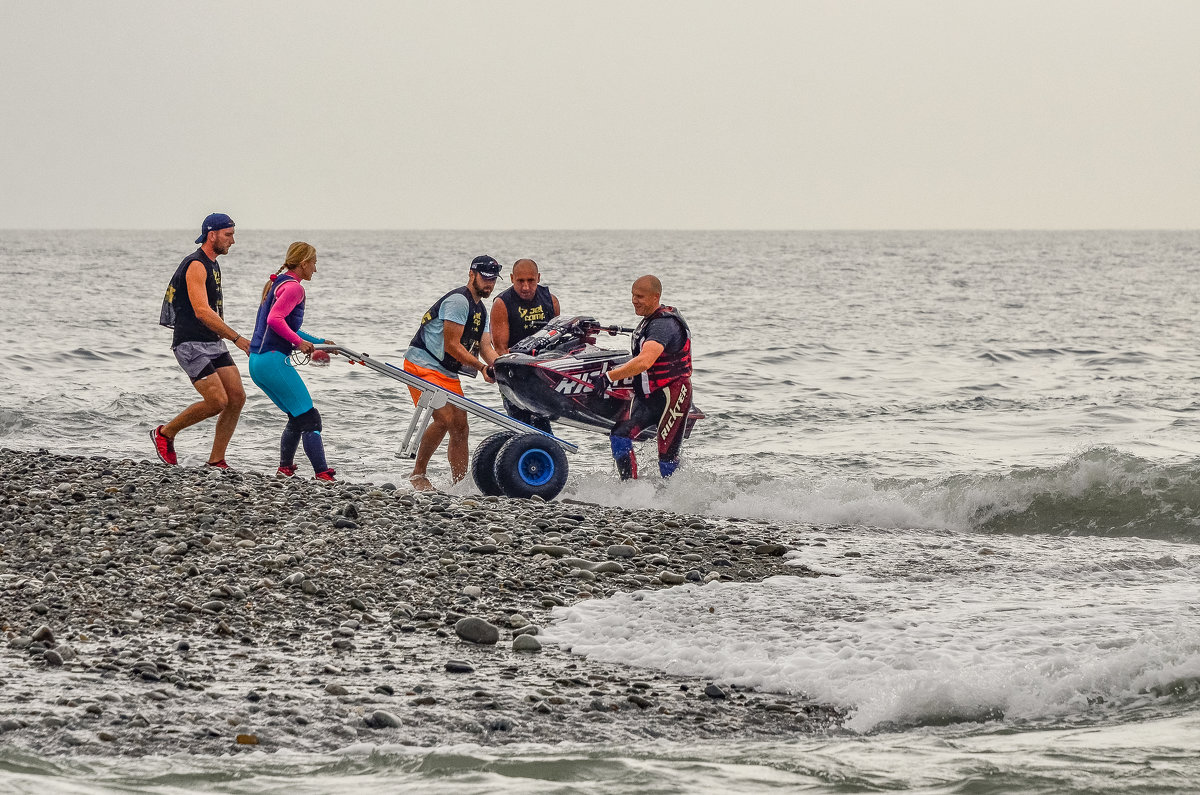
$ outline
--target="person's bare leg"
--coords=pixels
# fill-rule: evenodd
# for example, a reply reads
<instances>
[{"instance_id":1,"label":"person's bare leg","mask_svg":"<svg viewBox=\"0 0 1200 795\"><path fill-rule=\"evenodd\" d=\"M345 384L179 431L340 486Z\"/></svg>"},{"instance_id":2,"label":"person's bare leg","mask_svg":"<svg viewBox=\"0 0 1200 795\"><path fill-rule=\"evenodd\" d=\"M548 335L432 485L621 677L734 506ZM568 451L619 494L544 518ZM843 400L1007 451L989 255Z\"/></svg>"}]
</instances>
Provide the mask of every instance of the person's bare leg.
<instances>
[{"instance_id":1,"label":"person's bare leg","mask_svg":"<svg viewBox=\"0 0 1200 795\"><path fill-rule=\"evenodd\" d=\"M223 385L227 398L225 407L219 414L214 435L214 439L209 462L214 463L225 459L227 446L237 426L246 397L239 370L234 366L217 368L217 375Z\"/></svg>"},{"instance_id":2,"label":"person's bare leg","mask_svg":"<svg viewBox=\"0 0 1200 795\"><path fill-rule=\"evenodd\" d=\"M453 407L446 406L433 410L431 420L420 442L410 480L415 490L424 491L434 489L427 476L427 466L437 448L439 447L448 430L448 409Z\"/></svg>"},{"instance_id":3,"label":"person's bare leg","mask_svg":"<svg viewBox=\"0 0 1200 795\"><path fill-rule=\"evenodd\" d=\"M448 428L449 437L448 450L448 457L453 482L457 483L465 478L468 470L469 460L469 447L468 442L469 426L466 412L460 408L447 406L453 409L454 414Z\"/></svg>"},{"instance_id":4,"label":"person's bare leg","mask_svg":"<svg viewBox=\"0 0 1200 795\"><path fill-rule=\"evenodd\" d=\"M225 386L218 374L213 374L192 383L203 399L190 405L169 422L162 426L162 435L173 440L179 432L204 420L220 414L225 410L229 400Z\"/></svg>"}]
</instances>

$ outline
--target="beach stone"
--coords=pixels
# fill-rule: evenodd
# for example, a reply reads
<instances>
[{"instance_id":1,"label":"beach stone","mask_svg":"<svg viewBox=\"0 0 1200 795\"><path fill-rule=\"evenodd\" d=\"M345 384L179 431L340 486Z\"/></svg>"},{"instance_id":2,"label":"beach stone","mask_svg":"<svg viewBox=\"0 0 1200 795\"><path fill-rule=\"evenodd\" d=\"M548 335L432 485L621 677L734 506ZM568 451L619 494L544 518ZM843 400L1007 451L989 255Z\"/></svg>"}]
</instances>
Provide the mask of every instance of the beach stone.
<instances>
[{"instance_id":1,"label":"beach stone","mask_svg":"<svg viewBox=\"0 0 1200 795\"><path fill-rule=\"evenodd\" d=\"M482 594L482 590L479 586L467 586L462 589L462 594L473 599L478 599Z\"/></svg>"},{"instance_id":2,"label":"beach stone","mask_svg":"<svg viewBox=\"0 0 1200 795\"><path fill-rule=\"evenodd\" d=\"M529 552L532 554L545 554L556 558L560 558L571 554L571 550L565 546L549 545L534 545Z\"/></svg>"},{"instance_id":3,"label":"beach stone","mask_svg":"<svg viewBox=\"0 0 1200 795\"><path fill-rule=\"evenodd\" d=\"M43 654L43 658L49 665L57 667L63 665L64 661L63 657L58 652L53 649L47 649Z\"/></svg>"},{"instance_id":4,"label":"beach stone","mask_svg":"<svg viewBox=\"0 0 1200 795\"><path fill-rule=\"evenodd\" d=\"M448 660L444 666L445 670L450 673L473 673L475 669L471 664L465 661L457 660Z\"/></svg>"},{"instance_id":5,"label":"beach stone","mask_svg":"<svg viewBox=\"0 0 1200 795\"><path fill-rule=\"evenodd\" d=\"M676 573L667 571L663 571L658 576L663 583L669 585L679 585L686 582L686 577Z\"/></svg>"},{"instance_id":6,"label":"beach stone","mask_svg":"<svg viewBox=\"0 0 1200 795\"><path fill-rule=\"evenodd\" d=\"M716 684L710 683L705 686L704 694L710 698L715 699L726 699L728 696L727 692Z\"/></svg>"},{"instance_id":7,"label":"beach stone","mask_svg":"<svg viewBox=\"0 0 1200 795\"><path fill-rule=\"evenodd\" d=\"M377 710L372 712L367 724L373 728L400 728L404 725L399 717L392 713L384 710Z\"/></svg>"},{"instance_id":8,"label":"beach stone","mask_svg":"<svg viewBox=\"0 0 1200 795\"><path fill-rule=\"evenodd\" d=\"M509 628L518 629L528 626L530 623L526 617L519 613L515 613L509 617L508 622Z\"/></svg>"},{"instance_id":9,"label":"beach stone","mask_svg":"<svg viewBox=\"0 0 1200 795\"><path fill-rule=\"evenodd\" d=\"M40 642L46 644L53 644L55 639L52 630L46 625L42 625L32 634L31 638L32 642Z\"/></svg>"},{"instance_id":10,"label":"beach stone","mask_svg":"<svg viewBox=\"0 0 1200 795\"><path fill-rule=\"evenodd\" d=\"M343 686L335 683L331 683L325 687L325 692L330 695L339 696L344 696L349 694L349 690Z\"/></svg>"},{"instance_id":11,"label":"beach stone","mask_svg":"<svg viewBox=\"0 0 1200 795\"><path fill-rule=\"evenodd\" d=\"M542 645L538 639L533 635L529 634L524 634L514 637L512 648L514 652L531 652L542 650Z\"/></svg>"},{"instance_id":12,"label":"beach stone","mask_svg":"<svg viewBox=\"0 0 1200 795\"><path fill-rule=\"evenodd\" d=\"M596 562L574 557L565 557L560 559L560 563L575 569L590 571L598 564Z\"/></svg>"},{"instance_id":13,"label":"beach stone","mask_svg":"<svg viewBox=\"0 0 1200 795\"><path fill-rule=\"evenodd\" d=\"M461 639L478 644L491 645L497 643L499 639L499 629L485 620L475 617L468 617L458 620L454 625L455 632Z\"/></svg>"},{"instance_id":14,"label":"beach stone","mask_svg":"<svg viewBox=\"0 0 1200 795\"><path fill-rule=\"evenodd\" d=\"M787 547L780 544L765 543L759 545L754 548L754 554L758 555L779 557L784 555L787 551Z\"/></svg>"},{"instance_id":15,"label":"beach stone","mask_svg":"<svg viewBox=\"0 0 1200 795\"><path fill-rule=\"evenodd\" d=\"M622 544L608 546L606 553L609 558L632 558L636 554L636 550L633 546Z\"/></svg>"},{"instance_id":16,"label":"beach stone","mask_svg":"<svg viewBox=\"0 0 1200 795\"><path fill-rule=\"evenodd\" d=\"M610 560L599 563L592 567L590 571L597 574L609 573L618 574L624 573L625 569L620 563L614 560Z\"/></svg>"}]
</instances>

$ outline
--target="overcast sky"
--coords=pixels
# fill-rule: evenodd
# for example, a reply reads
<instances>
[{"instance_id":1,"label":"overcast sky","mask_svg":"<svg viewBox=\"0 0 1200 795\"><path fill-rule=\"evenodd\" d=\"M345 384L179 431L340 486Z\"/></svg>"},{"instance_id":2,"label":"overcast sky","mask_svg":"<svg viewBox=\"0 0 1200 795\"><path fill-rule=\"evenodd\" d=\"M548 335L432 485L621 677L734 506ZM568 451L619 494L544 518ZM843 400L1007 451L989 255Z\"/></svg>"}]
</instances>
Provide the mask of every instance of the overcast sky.
<instances>
[{"instance_id":1,"label":"overcast sky","mask_svg":"<svg viewBox=\"0 0 1200 795\"><path fill-rule=\"evenodd\" d=\"M240 0L236 2L0 0L0 228L192 228L210 210L228 211L243 228L557 229L1200 228L1200 3L1193 0L1000 0L781 2L502 0L467 2Z\"/></svg>"}]
</instances>

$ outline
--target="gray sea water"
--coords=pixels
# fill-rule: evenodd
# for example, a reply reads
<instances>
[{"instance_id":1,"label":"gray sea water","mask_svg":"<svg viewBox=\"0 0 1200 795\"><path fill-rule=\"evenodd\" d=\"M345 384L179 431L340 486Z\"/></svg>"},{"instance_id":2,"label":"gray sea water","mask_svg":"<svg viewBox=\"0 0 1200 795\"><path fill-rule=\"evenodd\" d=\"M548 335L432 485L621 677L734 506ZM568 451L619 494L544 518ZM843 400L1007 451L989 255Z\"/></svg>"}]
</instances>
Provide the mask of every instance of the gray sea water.
<instances>
[{"instance_id":1,"label":"gray sea water","mask_svg":"<svg viewBox=\"0 0 1200 795\"><path fill-rule=\"evenodd\" d=\"M1195 319L1200 268L1200 232L260 232L246 227L223 262L227 321L248 334L261 287L293 239L309 240L319 251L319 270L310 287L305 329L398 364L424 308L465 279L470 257L487 251L504 263L533 256L566 312L632 325L629 284L653 272L694 329L696 400L707 415L685 447L685 464L673 481L616 482L603 437L565 429L562 436L580 444L564 496L597 503L757 520L799 549L791 562L832 576L628 594L559 610L546 638L596 658L780 692L804 692L848 711L846 730L832 735L650 747L349 747L329 756L276 753L223 758L37 758L0 749L0 789L15 791L153 791L694 792L702 787L739 792L1170 792L1200 789L1200 356ZM0 231L0 314L7 343L0 359L0 447L149 458L147 430L173 416L194 394L169 353L169 332L156 325L159 302L173 268L193 247L190 232ZM410 464L394 456L412 409L403 385L337 360L302 372L324 417L330 462L345 479L405 484ZM246 378L249 401L228 459L240 468L273 471L281 416ZM200 426L177 441L182 465L203 464L212 427ZM472 381L467 395L499 407L494 388ZM434 483L448 488L444 459L432 468Z\"/></svg>"}]
</instances>

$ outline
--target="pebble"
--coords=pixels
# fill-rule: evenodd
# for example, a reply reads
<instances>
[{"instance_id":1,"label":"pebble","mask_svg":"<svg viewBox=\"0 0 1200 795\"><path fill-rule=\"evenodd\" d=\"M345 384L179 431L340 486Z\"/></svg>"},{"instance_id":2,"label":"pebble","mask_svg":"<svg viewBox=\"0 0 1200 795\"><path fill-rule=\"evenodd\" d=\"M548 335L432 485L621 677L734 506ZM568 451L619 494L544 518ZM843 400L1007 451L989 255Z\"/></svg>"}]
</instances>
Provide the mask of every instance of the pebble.
<instances>
[{"instance_id":1,"label":"pebble","mask_svg":"<svg viewBox=\"0 0 1200 795\"><path fill-rule=\"evenodd\" d=\"M528 652L539 651L542 649L542 645L538 639L532 634L524 634L514 637L512 646L514 652Z\"/></svg>"},{"instance_id":2,"label":"pebble","mask_svg":"<svg viewBox=\"0 0 1200 795\"><path fill-rule=\"evenodd\" d=\"M454 623L454 632L462 639L472 643L489 645L497 643L499 639L499 629L485 620L474 617L466 617Z\"/></svg>"}]
</instances>

